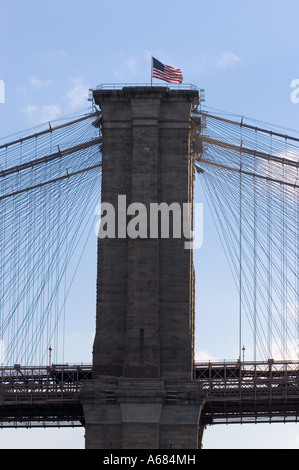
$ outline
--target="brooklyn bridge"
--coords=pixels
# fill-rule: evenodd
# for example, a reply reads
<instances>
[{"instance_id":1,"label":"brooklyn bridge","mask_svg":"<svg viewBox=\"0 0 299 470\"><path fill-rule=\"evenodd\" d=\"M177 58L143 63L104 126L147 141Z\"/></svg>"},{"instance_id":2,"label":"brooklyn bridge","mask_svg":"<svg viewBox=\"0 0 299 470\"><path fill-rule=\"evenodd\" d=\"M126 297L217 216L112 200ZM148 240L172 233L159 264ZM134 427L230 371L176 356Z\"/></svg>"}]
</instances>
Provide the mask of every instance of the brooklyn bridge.
<instances>
[{"instance_id":1,"label":"brooklyn bridge","mask_svg":"<svg viewBox=\"0 0 299 470\"><path fill-rule=\"evenodd\" d=\"M44 127L0 144L1 253L0 260L0 427L84 426L86 449L196 449L201 447L206 426L223 424L297 422L299 414L299 278L298 274L299 186L299 138L240 119L202 110L203 93L196 86L102 85L91 91L92 109L90 113ZM195 361L195 275L194 262L195 240L202 228L196 217L194 194L197 186L205 193L236 287L238 306L238 350L235 360ZM95 330L91 364L64 362L65 310L72 284L91 233L97 248L97 275L93 283L96 301ZM160 212L159 225L153 230L148 216L154 203ZM175 218L175 207L188 207L188 221ZM250 336L252 357L245 359L244 336ZM80 315L83 321L90 314L84 307ZM125 207L118 206L119 196L125 196ZM109 207L115 216L110 227ZM167 234L162 228L165 219L168 224ZM226 316L226 311L219 311L219 319ZM196 334L200 343L200 327Z\"/></svg>"}]
</instances>

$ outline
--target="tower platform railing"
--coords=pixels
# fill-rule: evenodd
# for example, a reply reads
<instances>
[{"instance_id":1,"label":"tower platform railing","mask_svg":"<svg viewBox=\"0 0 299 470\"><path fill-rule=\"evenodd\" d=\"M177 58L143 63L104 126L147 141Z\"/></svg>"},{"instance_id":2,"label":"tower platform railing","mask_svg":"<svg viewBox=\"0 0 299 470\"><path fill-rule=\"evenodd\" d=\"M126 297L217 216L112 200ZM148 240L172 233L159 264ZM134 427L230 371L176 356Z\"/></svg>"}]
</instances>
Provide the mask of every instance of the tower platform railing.
<instances>
[{"instance_id":1,"label":"tower platform railing","mask_svg":"<svg viewBox=\"0 0 299 470\"><path fill-rule=\"evenodd\" d=\"M125 87L165 87L170 89L181 90L198 90L198 87L196 85L188 83L183 84L167 83L152 83L154 84L148 83L104 83L104 84L97 85L96 90L119 90L124 88Z\"/></svg>"}]
</instances>

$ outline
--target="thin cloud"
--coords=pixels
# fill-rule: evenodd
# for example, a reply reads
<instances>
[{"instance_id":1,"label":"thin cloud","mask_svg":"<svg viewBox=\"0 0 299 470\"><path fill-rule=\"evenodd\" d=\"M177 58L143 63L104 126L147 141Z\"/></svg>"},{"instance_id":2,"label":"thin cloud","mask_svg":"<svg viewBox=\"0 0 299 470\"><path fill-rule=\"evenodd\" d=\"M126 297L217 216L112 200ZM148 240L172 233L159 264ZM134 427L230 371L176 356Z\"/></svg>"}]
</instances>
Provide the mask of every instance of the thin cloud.
<instances>
[{"instance_id":1,"label":"thin cloud","mask_svg":"<svg viewBox=\"0 0 299 470\"><path fill-rule=\"evenodd\" d=\"M61 115L61 110L59 106L54 104L52 105L37 106L35 105L29 105L23 110L26 116L33 125L37 125L54 120Z\"/></svg>"},{"instance_id":2,"label":"thin cloud","mask_svg":"<svg viewBox=\"0 0 299 470\"><path fill-rule=\"evenodd\" d=\"M217 359L209 353L205 351L202 351L198 350L200 351L195 351L195 362L209 362L207 361L216 362L217 360Z\"/></svg>"},{"instance_id":3,"label":"thin cloud","mask_svg":"<svg viewBox=\"0 0 299 470\"><path fill-rule=\"evenodd\" d=\"M228 51L229 52L224 52L221 56L220 60L219 61L219 65L221 68L225 68L231 66L240 61L240 58L232 52Z\"/></svg>"},{"instance_id":4,"label":"thin cloud","mask_svg":"<svg viewBox=\"0 0 299 470\"><path fill-rule=\"evenodd\" d=\"M20 85L17 86L16 91L24 96L26 96L33 91L40 91L53 84L52 80L48 78L44 79L41 79L35 76L31 76L28 81L24 84Z\"/></svg>"},{"instance_id":5,"label":"thin cloud","mask_svg":"<svg viewBox=\"0 0 299 470\"><path fill-rule=\"evenodd\" d=\"M30 86L38 90L44 89L45 88L53 83L51 79L46 79L42 80L36 77L37 76L32 76L29 82Z\"/></svg>"},{"instance_id":6,"label":"thin cloud","mask_svg":"<svg viewBox=\"0 0 299 470\"><path fill-rule=\"evenodd\" d=\"M139 82L143 82L150 81L151 63L151 56L153 55L161 60L161 56L164 62L165 56L161 53L157 52L143 51L145 52L137 57L129 56L125 56L123 53L118 63L118 68L114 69L113 72L115 79L123 82L134 81Z\"/></svg>"},{"instance_id":7,"label":"thin cloud","mask_svg":"<svg viewBox=\"0 0 299 470\"><path fill-rule=\"evenodd\" d=\"M71 86L57 102L53 104L42 105L28 104L23 110L24 114L32 125L37 125L52 121L62 116L62 109L64 114L76 112L86 108L87 106L87 101L90 87L80 78L71 78ZM34 76L33 75L30 79L29 85L36 90L41 90L52 84L52 80L49 79L41 80Z\"/></svg>"},{"instance_id":8,"label":"thin cloud","mask_svg":"<svg viewBox=\"0 0 299 470\"><path fill-rule=\"evenodd\" d=\"M55 61L62 58L62 59L69 54L64 50L62 49L59 50L53 51L40 51L35 53L35 56L39 59L45 61L51 61L49 62Z\"/></svg>"},{"instance_id":9,"label":"thin cloud","mask_svg":"<svg viewBox=\"0 0 299 470\"><path fill-rule=\"evenodd\" d=\"M72 78L71 80L73 85L66 95L67 107L70 112L76 111L86 107L90 87L80 78Z\"/></svg>"},{"instance_id":10,"label":"thin cloud","mask_svg":"<svg viewBox=\"0 0 299 470\"><path fill-rule=\"evenodd\" d=\"M132 57L131 57L126 60L126 65L128 69L131 74L136 74L136 73L138 69L137 60Z\"/></svg>"}]
</instances>

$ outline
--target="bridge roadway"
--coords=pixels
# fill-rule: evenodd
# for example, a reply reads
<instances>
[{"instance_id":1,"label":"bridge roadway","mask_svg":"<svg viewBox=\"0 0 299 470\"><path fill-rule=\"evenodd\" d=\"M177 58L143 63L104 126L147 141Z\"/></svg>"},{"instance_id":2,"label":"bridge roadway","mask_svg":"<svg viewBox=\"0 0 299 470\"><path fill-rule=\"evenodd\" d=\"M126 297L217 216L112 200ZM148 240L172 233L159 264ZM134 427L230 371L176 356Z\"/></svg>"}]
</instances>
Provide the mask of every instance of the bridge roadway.
<instances>
[{"instance_id":1,"label":"bridge roadway","mask_svg":"<svg viewBox=\"0 0 299 470\"><path fill-rule=\"evenodd\" d=\"M201 414L202 425L217 424L270 422L297 422L299 418L299 362L269 360L265 362L214 362L196 363L194 369L194 378L206 393L206 402ZM84 426L84 417L79 398L82 382L93 378L91 365L54 365L47 367L24 367L20 365L9 367L0 367L0 427L43 427ZM112 403L117 400L113 389L105 393L102 400ZM166 403L175 403L179 392L173 390L165 396Z\"/></svg>"}]
</instances>

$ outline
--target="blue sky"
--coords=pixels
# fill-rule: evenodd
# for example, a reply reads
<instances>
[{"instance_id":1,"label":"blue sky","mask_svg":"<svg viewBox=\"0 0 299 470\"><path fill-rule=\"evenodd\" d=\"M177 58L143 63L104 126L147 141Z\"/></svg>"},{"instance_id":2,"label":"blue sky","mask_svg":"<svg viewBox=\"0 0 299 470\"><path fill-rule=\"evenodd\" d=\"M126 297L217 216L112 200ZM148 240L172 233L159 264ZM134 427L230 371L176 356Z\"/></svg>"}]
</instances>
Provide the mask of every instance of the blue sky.
<instances>
[{"instance_id":1,"label":"blue sky","mask_svg":"<svg viewBox=\"0 0 299 470\"><path fill-rule=\"evenodd\" d=\"M1 1L1 24L0 77L6 84L6 102L0 109L2 135L84 108L88 104L84 100L87 87L94 87L100 83L123 82L150 82L150 59L151 53L163 62L182 69L185 83L193 83L206 90L208 106L290 127L295 126L298 109L290 100L290 83L297 75L297 24L298 2L290 0L283 3L275 0L255 0L202 2L191 0L187 6L176 0L171 2L154 0L150 2L77 0L60 2L56 0L41 3L35 0L21 1Z\"/></svg>"},{"instance_id":2,"label":"blue sky","mask_svg":"<svg viewBox=\"0 0 299 470\"><path fill-rule=\"evenodd\" d=\"M5 103L0 103L0 137L6 136L42 123L89 110L88 89L103 83L150 83L151 54L164 63L182 69L185 83L191 83L206 90L206 105L211 109L217 109L292 129L298 129L299 105L291 101L291 82L299 76L299 50L298 27L299 5L297 0L225 0L180 2L176 0L153 0L149 2L133 0L71 0L44 2L35 0L0 0L0 79L5 83ZM198 299L197 348L211 357L232 358L237 356L237 336L222 336L222 328L228 320L223 311L236 312L236 301L223 279L227 279L224 256L215 247L216 242L209 215L205 213L204 247L195 256L198 284ZM207 430L205 442L207 448L222 446L276 446L299 447L299 429L293 425L284 426L256 427L218 427ZM83 446L83 432L56 430L39 441L43 445ZM0 446L14 446L21 431L1 431L4 437ZM209 331L216 317L219 327L212 339ZM26 431L25 443L29 439L36 444L35 431ZM237 328L237 317L233 316L230 323L232 332ZM223 270L215 277L217 263L223 264ZM215 290L221 303L211 303L211 298L215 298ZM211 258L211 252L217 253L217 257Z\"/></svg>"}]
</instances>

